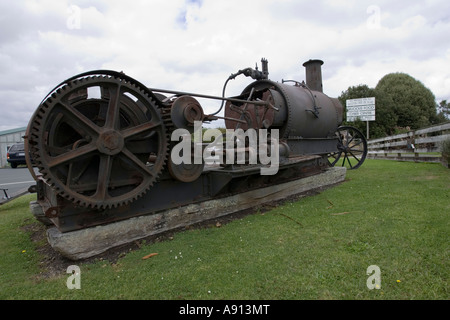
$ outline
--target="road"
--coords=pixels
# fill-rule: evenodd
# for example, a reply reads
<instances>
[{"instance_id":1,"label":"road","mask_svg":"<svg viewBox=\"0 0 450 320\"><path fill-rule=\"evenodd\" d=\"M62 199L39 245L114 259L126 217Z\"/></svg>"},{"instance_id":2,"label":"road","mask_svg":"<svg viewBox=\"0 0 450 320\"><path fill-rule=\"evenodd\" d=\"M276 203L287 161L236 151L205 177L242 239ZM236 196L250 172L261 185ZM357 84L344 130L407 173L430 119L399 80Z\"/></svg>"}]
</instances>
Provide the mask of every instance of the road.
<instances>
[{"instance_id":1,"label":"road","mask_svg":"<svg viewBox=\"0 0 450 320\"><path fill-rule=\"evenodd\" d=\"M8 189L6 192L9 197L13 196L18 193L22 191L35 184L35 182L27 167L20 166L16 169L8 168L4 168L0 169L0 189ZM0 201L4 199L5 197L3 190L0 190ZM36 167L35 169L36 173L37 171Z\"/></svg>"}]
</instances>

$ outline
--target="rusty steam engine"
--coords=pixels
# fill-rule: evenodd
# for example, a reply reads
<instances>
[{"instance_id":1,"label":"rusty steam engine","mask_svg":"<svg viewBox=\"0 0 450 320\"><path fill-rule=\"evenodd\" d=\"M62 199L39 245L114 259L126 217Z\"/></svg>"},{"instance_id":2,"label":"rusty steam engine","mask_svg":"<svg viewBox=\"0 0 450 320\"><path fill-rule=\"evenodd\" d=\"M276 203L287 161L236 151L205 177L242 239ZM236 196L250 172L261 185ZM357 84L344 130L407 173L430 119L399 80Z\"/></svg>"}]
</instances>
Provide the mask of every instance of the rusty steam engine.
<instances>
[{"instance_id":1,"label":"rusty steam engine","mask_svg":"<svg viewBox=\"0 0 450 320\"><path fill-rule=\"evenodd\" d=\"M25 141L28 166L36 181L37 202L45 215L62 233L127 219L210 199L215 199L257 188L265 187L316 174L341 162L351 169L359 167L364 161L367 151L366 139L356 128L340 126L343 119L343 108L338 99L328 97L322 90L321 60L309 60L302 65L306 68L306 82L290 80L279 82L269 80L268 62L263 58L261 70L250 68L243 69L230 76L224 86L224 94L227 82L242 74L255 80L237 96L231 97L206 95L150 88L122 73L105 70L92 71L77 75L62 82L45 97L30 120ZM224 118L227 129L261 132L267 133L266 154L272 156L276 154L277 174L261 175L261 169L270 166L257 155L254 162L250 161L252 149L248 141L239 147L230 149L230 141L222 141L208 152L221 160L212 165L205 160L179 163L173 159L172 151L182 140L191 141L192 153L185 156L193 160L196 148L203 154L211 145L195 138L195 125ZM222 108L213 114L205 114L198 98L221 100L224 107L223 117L218 115ZM244 163L226 162L225 157L236 160L242 152L245 156ZM173 141L172 134L179 128L186 132ZM39 174L34 174L33 165L38 168ZM241 142L236 140L231 146L236 146ZM272 132L277 132L276 142Z\"/></svg>"}]
</instances>

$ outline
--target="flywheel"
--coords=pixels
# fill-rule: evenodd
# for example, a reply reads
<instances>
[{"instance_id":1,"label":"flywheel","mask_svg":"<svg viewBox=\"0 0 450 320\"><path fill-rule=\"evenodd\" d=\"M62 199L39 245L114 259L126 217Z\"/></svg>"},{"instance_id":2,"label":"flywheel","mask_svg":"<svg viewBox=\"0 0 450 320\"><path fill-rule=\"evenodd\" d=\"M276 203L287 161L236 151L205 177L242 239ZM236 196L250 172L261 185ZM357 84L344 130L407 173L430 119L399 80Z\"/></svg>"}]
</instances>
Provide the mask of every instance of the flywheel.
<instances>
[{"instance_id":1,"label":"flywheel","mask_svg":"<svg viewBox=\"0 0 450 320\"><path fill-rule=\"evenodd\" d=\"M54 188L59 195L81 206L98 209L107 209L130 203L145 194L155 182L165 166L168 154L169 139L157 99L146 87L129 77L115 72L90 72L68 79L50 93L39 106L30 121L28 129L28 145L32 156L45 181Z\"/></svg>"}]
</instances>

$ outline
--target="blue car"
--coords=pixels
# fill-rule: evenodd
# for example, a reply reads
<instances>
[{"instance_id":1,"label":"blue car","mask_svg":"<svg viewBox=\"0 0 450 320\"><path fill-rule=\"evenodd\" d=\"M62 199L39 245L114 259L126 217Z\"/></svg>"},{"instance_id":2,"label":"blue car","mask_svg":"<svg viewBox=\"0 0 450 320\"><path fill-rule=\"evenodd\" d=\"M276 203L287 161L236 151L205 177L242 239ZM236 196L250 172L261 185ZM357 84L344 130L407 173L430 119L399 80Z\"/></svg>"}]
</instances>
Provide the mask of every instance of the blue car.
<instances>
[{"instance_id":1,"label":"blue car","mask_svg":"<svg viewBox=\"0 0 450 320\"><path fill-rule=\"evenodd\" d=\"M24 147L24 143L17 143L13 145L12 145L8 151L7 154L7 162L10 163L11 167L13 168L17 168L17 166L22 164L26 164L25 153Z\"/></svg>"}]
</instances>

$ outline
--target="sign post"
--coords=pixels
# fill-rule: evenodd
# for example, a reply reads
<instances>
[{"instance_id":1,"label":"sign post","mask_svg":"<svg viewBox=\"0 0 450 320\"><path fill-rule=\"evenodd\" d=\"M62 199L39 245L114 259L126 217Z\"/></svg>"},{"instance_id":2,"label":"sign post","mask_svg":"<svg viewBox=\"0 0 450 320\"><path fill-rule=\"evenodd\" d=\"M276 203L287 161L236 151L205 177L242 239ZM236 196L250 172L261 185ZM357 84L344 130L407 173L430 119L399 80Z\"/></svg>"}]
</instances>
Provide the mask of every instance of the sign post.
<instances>
[{"instance_id":1,"label":"sign post","mask_svg":"<svg viewBox=\"0 0 450 320\"><path fill-rule=\"evenodd\" d=\"M368 97L370 98L351 99L346 101L347 112L346 117L347 121L350 122L356 121L358 119L362 121L366 121L367 125L367 132L366 136L369 140L369 121L375 121L375 97Z\"/></svg>"}]
</instances>

